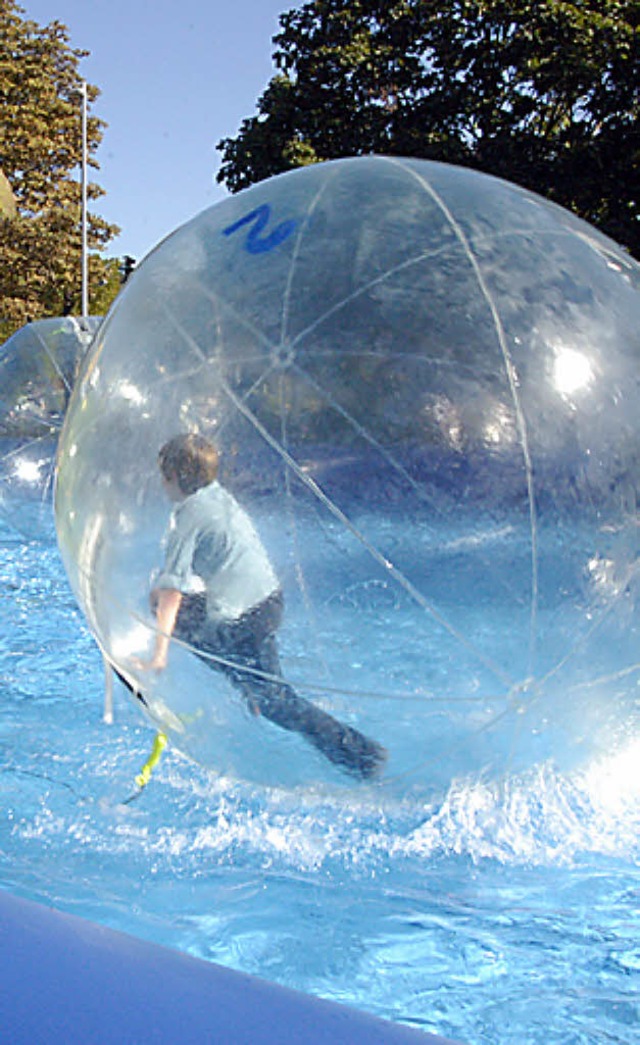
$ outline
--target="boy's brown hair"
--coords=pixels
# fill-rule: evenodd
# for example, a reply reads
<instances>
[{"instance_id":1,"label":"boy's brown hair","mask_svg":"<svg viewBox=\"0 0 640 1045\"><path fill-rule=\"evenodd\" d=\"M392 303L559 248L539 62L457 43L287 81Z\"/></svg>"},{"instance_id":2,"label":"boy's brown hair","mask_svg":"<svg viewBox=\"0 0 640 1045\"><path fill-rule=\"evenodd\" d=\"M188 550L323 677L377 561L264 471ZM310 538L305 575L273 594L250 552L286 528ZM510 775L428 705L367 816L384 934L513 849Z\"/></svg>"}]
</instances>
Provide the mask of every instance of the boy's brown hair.
<instances>
[{"instance_id":1,"label":"boy's brown hair","mask_svg":"<svg viewBox=\"0 0 640 1045\"><path fill-rule=\"evenodd\" d=\"M159 453L159 465L162 475L169 481L176 481L181 492L187 496L215 480L218 473L219 455L214 446L205 437L192 433L175 436L163 446Z\"/></svg>"}]
</instances>

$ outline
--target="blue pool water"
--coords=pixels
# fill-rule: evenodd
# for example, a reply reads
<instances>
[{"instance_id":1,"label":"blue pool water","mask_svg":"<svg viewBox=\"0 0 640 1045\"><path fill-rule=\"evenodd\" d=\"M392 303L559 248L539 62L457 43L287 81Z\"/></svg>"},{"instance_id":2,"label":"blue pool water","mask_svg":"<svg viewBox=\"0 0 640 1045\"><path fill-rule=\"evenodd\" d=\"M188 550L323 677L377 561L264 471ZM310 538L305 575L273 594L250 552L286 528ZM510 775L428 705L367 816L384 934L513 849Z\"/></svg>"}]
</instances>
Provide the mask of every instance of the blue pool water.
<instances>
[{"instance_id":1,"label":"blue pool water","mask_svg":"<svg viewBox=\"0 0 640 1045\"><path fill-rule=\"evenodd\" d=\"M640 973L639 858L640 747L632 742L613 757L562 774L546 766L532 767L505 779L453 784L438 797L403 794L402 789L296 787L289 790L237 782L168 752L143 797L128 806L122 803L150 749L152 732L127 697L117 691L115 725L102 724L103 675L100 656L70 593L54 542L26 543L8 528L0 530L0 792L0 884L13 892L186 952L474 1045L632 1043L640 1038L638 987Z\"/></svg>"}]
</instances>

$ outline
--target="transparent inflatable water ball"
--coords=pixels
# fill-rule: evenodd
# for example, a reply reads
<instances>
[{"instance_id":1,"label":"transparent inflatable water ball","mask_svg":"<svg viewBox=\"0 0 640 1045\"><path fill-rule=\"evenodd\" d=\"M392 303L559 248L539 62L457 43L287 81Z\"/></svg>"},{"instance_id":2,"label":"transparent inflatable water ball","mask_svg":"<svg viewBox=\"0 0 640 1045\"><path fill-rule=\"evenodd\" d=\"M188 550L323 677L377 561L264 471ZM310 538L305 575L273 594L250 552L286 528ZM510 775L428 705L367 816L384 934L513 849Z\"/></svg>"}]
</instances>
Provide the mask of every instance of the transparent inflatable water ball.
<instances>
[{"instance_id":1,"label":"transparent inflatable water ball","mask_svg":"<svg viewBox=\"0 0 640 1045\"><path fill-rule=\"evenodd\" d=\"M269 180L211 207L168 238L141 264L100 330L72 397L60 445L56 513L59 541L71 582L97 640L120 674L144 696L146 713L180 750L220 771L281 785L313 780L354 783L353 745L384 755L369 774L399 790L444 787L459 776L502 776L548 760L569 768L624 746L637 732L639 668L638 494L640 475L640 304L638 266L624 251L570 214L508 183L465 169L423 161L370 157L315 165ZM239 673L238 619L226 570L237 538L226 531L227 549L200 546L201 517L189 551L176 488L159 470L159 451L181 433L196 433L220 455L217 484L267 556L285 610L271 630L279 657L270 682L261 663ZM150 671L157 648L158 576L218 624L218 647L198 630L171 633L165 665ZM310 706L332 721L348 755L342 760L304 724ZM269 586L260 567L246 572L258 603ZM275 703L280 672L286 681L287 714ZM171 554L189 560L179 580Z\"/></svg>"},{"instance_id":2,"label":"transparent inflatable water ball","mask_svg":"<svg viewBox=\"0 0 640 1045\"><path fill-rule=\"evenodd\" d=\"M51 503L55 455L58 438L79 365L99 324L98 318L61 317L34 321L22 327L0 346L0 517L26 537L38 538L53 531Z\"/></svg>"}]
</instances>

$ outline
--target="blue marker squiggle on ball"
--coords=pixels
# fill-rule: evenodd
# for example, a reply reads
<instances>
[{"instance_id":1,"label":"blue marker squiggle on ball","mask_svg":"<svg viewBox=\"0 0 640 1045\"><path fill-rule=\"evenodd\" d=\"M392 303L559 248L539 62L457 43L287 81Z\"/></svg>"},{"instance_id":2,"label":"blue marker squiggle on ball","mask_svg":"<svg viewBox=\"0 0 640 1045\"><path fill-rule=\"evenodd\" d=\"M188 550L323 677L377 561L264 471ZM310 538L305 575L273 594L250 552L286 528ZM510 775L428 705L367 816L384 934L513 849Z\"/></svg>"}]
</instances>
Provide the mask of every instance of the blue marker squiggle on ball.
<instances>
[{"instance_id":1,"label":"blue marker squiggle on ball","mask_svg":"<svg viewBox=\"0 0 640 1045\"><path fill-rule=\"evenodd\" d=\"M265 236L261 236L271 217L271 206L265 203L249 212L236 222L223 230L224 236L230 236L244 226L252 224L245 241L244 247L250 254L260 254L269 252L281 244L293 233L298 223L294 218L282 222L274 228L272 232Z\"/></svg>"}]
</instances>

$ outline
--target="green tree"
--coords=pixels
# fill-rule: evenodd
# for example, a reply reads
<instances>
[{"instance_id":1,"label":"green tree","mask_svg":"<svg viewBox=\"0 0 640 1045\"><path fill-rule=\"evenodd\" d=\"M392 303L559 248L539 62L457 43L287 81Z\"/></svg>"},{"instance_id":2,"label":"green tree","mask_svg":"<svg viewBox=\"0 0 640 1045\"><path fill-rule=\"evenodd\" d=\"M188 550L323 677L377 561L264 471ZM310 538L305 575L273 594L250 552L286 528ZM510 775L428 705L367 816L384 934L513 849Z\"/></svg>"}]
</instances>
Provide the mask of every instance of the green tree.
<instances>
[{"instance_id":1,"label":"green tree","mask_svg":"<svg viewBox=\"0 0 640 1045\"><path fill-rule=\"evenodd\" d=\"M82 155L80 60L88 53L70 48L67 27L56 21L45 27L23 18L24 11L12 0L0 0L0 164L17 204L15 217L6 212L0 215L0 335L5 337L28 319L79 312L81 305L81 208L80 167ZM91 212L88 217L89 267L90 310L97 291L102 291L109 276L109 264L97 254L119 230ZM96 169L94 154L102 138L103 122L90 115L87 129L88 163ZM96 200L103 192L96 183L88 184L88 200ZM87 86L88 99L93 103L99 94L97 87Z\"/></svg>"},{"instance_id":2,"label":"green tree","mask_svg":"<svg viewBox=\"0 0 640 1045\"><path fill-rule=\"evenodd\" d=\"M223 159L218 178L234 192L264 178L307 163L372 152L427 158L467 165L517 182L573 210L640 256L640 219L638 211L640 156L639 0L408 0L316 0L280 16L281 31L274 38L277 71L258 103L256 115L243 121L237 136L218 143Z\"/></svg>"}]
</instances>

